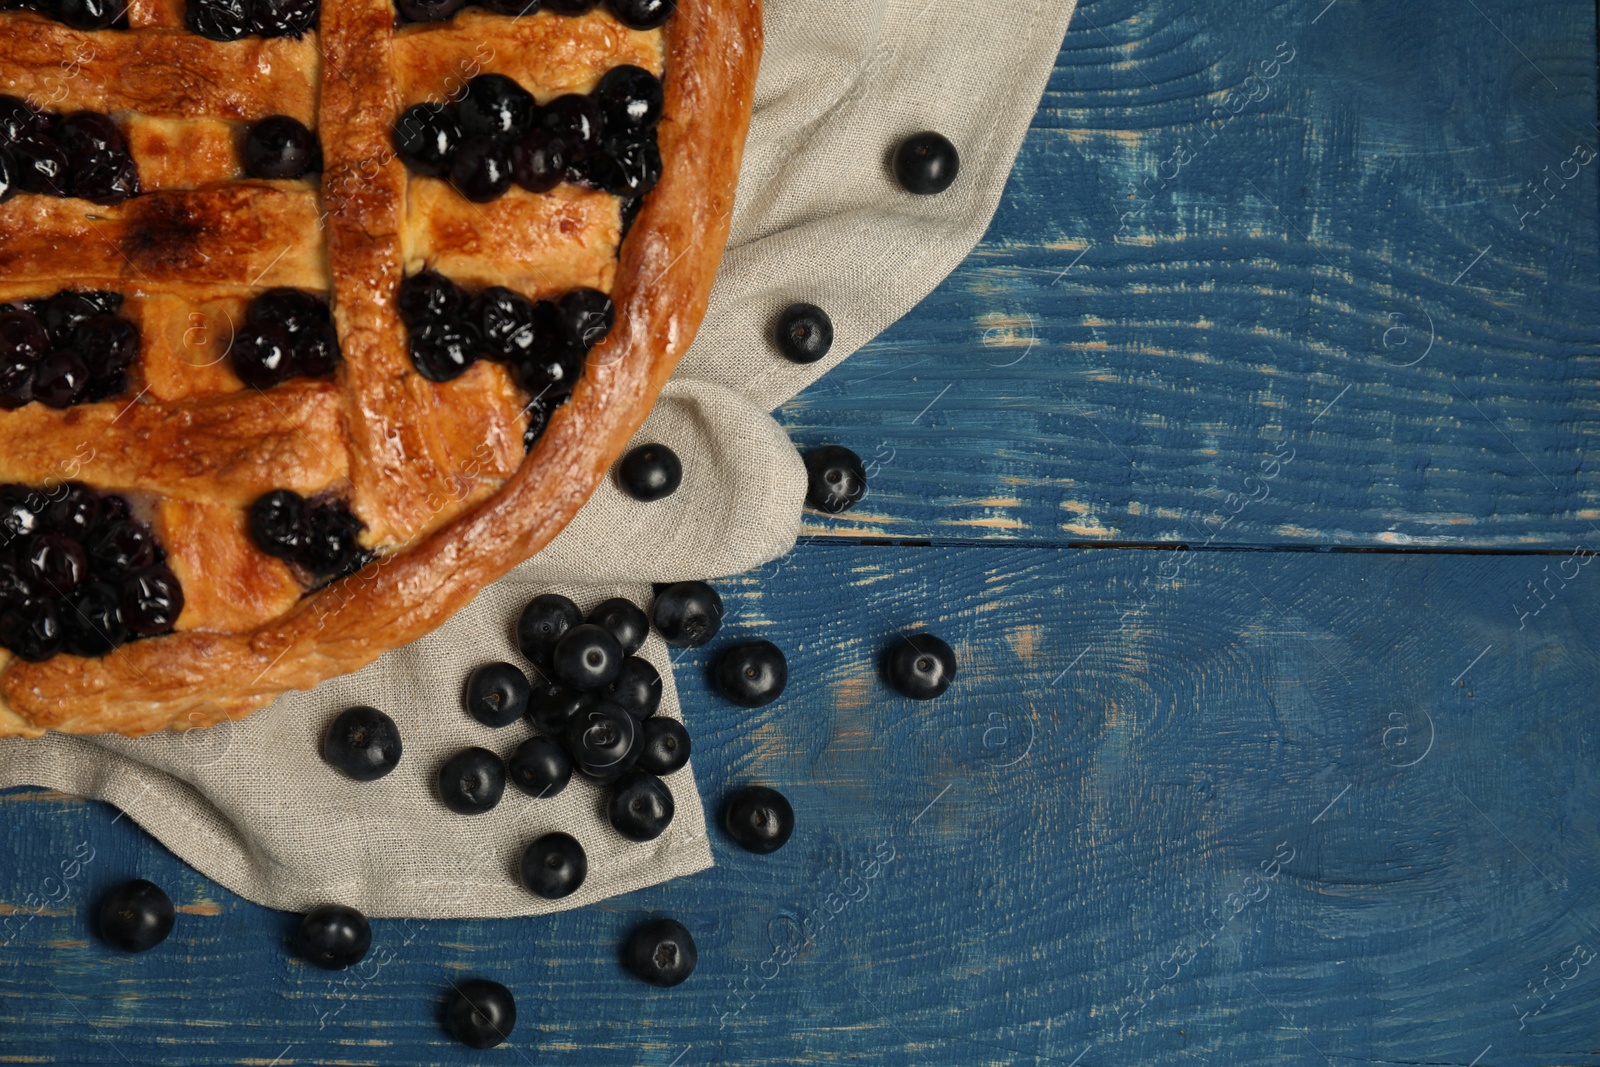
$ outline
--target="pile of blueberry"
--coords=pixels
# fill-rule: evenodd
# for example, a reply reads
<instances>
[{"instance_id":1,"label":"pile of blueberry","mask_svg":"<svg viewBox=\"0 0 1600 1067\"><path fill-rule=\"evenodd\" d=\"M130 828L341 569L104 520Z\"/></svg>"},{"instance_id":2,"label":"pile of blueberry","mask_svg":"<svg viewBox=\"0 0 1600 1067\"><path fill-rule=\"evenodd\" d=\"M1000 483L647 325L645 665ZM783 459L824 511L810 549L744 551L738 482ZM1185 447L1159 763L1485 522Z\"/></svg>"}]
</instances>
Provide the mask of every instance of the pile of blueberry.
<instances>
[{"instance_id":1,"label":"pile of blueberry","mask_svg":"<svg viewBox=\"0 0 1600 1067\"><path fill-rule=\"evenodd\" d=\"M185 23L190 31L215 41L233 41L249 36L299 38L318 27L321 0L187 0Z\"/></svg>"},{"instance_id":2,"label":"pile of blueberry","mask_svg":"<svg viewBox=\"0 0 1600 1067\"><path fill-rule=\"evenodd\" d=\"M140 352L141 340L137 325L118 314L124 300L118 292L69 290L47 297L0 304L0 410L12 410L35 400L55 409L122 395L127 389L127 372Z\"/></svg>"},{"instance_id":3,"label":"pile of blueberry","mask_svg":"<svg viewBox=\"0 0 1600 1067\"><path fill-rule=\"evenodd\" d=\"M359 536L364 526L343 500L332 498L310 501L292 490L281 489L267 493L255 501L249 512L249 530L256 545L267 555L286 561L302 570L314 585L338 579L354 572L375 557L361 546Z\"/></svg>"},{"instance_id":4,"label":"pile of blueberry","mask_svg":"<svg viewBox=\"0 0 1600 1067\"><path fill-rule=\"evenodd\" d=\"M478 0L477 5L493 13L514 17L532 16L541 10L567 16L581 16L599 7L599 0ZM676 0L606 0L605 6L619 20L634 30L651 30L663 25L675 9ZM395 0L401 20L409 22L434 22L449 19L468 5L468 0Z\"/></svg>"},{"instance_id":5,"label":"pile of blueberry","mask_svg":"<svg viewBox=\"0 0 1600 1067\"><path fill-rule=\"evenodd\" d=\"M102 656L133 638L171 632L184 606L181 584L165 562L165 554L149 526L133 518L127 501L119 495L101 494L81 483L60 483L52 487L36 489L14 484L0 485L0 644L25 661L42 661L60 652L92 657Z\"/></svg>"},{"instance_id":6,"label":"pile of blueberry","mask_svg":"<svg viewBox=\"0 0 1600 1067\"><path fill-rule=\"evenodd\" d=\"M127 15L127 0L0 0L0 11L31 11L80 31L125 30L129 27Z\"/></svg>"},{"instance_id":7,"label":"pile of blueberry","mask_svg":"<svg viewBox=\"0 0 1600 1067\"><path fill-rule=\"evenodd\" d=\"M79 111L63 116L56 112L39 109L17 96L0 95L0 203L20 192L63 197L77 197L102 205L116 205L141 192L138 173L123 135L110 117L94 111Z\"/></svg>"},{"instance_id":8,"label":"pile of blueberry","mask_svg":"<svg viewBox=\"0 0 1600 1067\"><path fill-rule=\"evenodd\" d=\"M296 377L322 378L333 374L341 362L340 348L327 303L311 293L292 288L275 288L255 296L247 310L246 323L236 331L228 352L231 367L245 385L262 390Z\"/></svg>"},{"instance_id":9,"label":"pile of blueberry","mask_svg":"<svg viewBox=\"0 0 1600 1067\"><path fill-rule=\"evenodd\" d=\"M419 103L404 111L393 127L394 150L405 165L418 175L449 180L466 199L481 203L499 198L514 182L530 192L546 192L565 181L632 200L647 194L661 178L662 160L655 136L663 105L662 85L654 75L640 67L623 65L607 71L591 94L566 94L541 105L513 79L499 74L484 74L470 80L457 103Z\"/></svg>"}]
</instances>

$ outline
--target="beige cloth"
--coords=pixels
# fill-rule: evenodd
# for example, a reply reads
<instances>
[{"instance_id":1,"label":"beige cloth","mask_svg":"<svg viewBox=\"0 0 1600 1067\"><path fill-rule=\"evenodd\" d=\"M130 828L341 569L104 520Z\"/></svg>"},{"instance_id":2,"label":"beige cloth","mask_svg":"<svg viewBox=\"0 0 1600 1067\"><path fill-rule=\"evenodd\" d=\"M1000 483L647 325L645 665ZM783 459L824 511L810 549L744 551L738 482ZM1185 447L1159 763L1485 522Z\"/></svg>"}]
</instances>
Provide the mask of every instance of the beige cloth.
<instances>
[{"instance_id":1,"label":"beige cloth","mask_svg":"<svg viewBox=\"0 0 1600 1067\"><path fill-rule=\"evenodd\" d=\"M797 533L806 478L798 456L769 412L912 308L965 257L987 227L1060 45L1074 0L1034 0L1000 8L963 0L869 0L825 9L795 0L769 0L767 45L729 247L701 334L637 439L667 442L686 462L683 487L664 501L639 505L607 482L551 547L485 591L440 630L357 673L290 696L244 720L207 730L139 739L61 736L0 742L0 785L45 785L116 804L201 872L250 900L291 911L334 900L378 916L512 916L575 907L706 868L713 860L691 766L668 778L678 810L670 831L652 843L629 843L606 824L601 790L578 778L555 799L535 801L510 788L496 810L478 816L456 816L438 801L433 778L445 757L471 744L508 754L531 732L523 723L492 731L465 715L460 695L470 669L493 658L519 662L511 631L521 607L536 593L561 590L584 606L623 594L649 609L649 582L732 575L788 551ZM320 761L317 740L333 713L356 702L380 707L397 720L406 746L399 768L376 783L351 783ZM525 892L515 878L517 859L528 840L555 828L575 834L589 852L590 874L581 891L553 905ZM885 161L900 138L925 128L945 133L962 152L961 176L945 194L919 198L897 189ZM768 339L776 312L797 299L828 308L837 331L831 356L806 367L777 358ZM666 681L661 713L682 718L665 646L653 634L643 652Z\"/></svg>"}]
</instances>

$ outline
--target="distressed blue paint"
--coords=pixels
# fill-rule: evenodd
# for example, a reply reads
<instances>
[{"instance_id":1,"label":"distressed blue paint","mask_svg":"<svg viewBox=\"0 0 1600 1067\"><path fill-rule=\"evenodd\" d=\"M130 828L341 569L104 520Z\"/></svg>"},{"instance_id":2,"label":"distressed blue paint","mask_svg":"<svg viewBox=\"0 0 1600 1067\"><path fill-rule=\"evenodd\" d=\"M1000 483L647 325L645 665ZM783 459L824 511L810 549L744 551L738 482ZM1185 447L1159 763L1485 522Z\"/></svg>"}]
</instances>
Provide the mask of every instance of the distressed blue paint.
<instances>
[{"instance_id":1,"label":"distressed blue paint","mask_svg":"<svg viewBox=\"0 0 1600 1067\"><path fill-rule=\"evenodd\" d=\"M1071 1064L1169 1065L1352 1062L1436 1063L1493 1065L1600 1064L1600 957L1519 1031L1518 1012L1540 1004L1526 992L1581 945L1600 952L1600 751L1591 698L1600 662L1600 570L1590 563L1520 628L1516 608L1547 561L1524 557L1115 552L1040 548L902 548L807 544L780 565L722 586L733 616L722 638L685 658L680 677L706 799L753 780L781 785L801 815L794 842L770 858L740 853L718 834L714 871L543 921L375 923L391 962L348 994L284 952L286 920L209 886L106 807L34 794L6 796L0 900L20 902L82 841L97 854L56 915L36 918L0 956L0 1062L186 1064L287 1063L794 1064ZM219 916L186 915L170 943L144 958L114 956L90 936L82 909L112 882L137 873L162 881L183 905L215 900ZM437 991L460 975L496 976L521 991L520 1052L468 1053L445 1044L433 1014ZM891 697L874 673L885 635L916 624L934 627L955 645L962 667L951 693L927 705ZM628 927L658 912L683 918L701 944L701 970L680 989L651 991L620 972L614 950ZM790 653L792 689L769 709L737 710L713 695L703 673L723 645L754 634L775 639ZM727 993L810 917L813 940L737 1015ZM1121 1034L1147 974L1167 976Z\"/></svg>"},{"instance_id":2,"label":"distressed blue paint","mask_svg":"<svg viewBox=\"0 0 1600 1067\"><path fill-rule=\"evenodd\" d=\"M1084 0L992 228L972 257L910 316L782 410L799 443L839 440L879 463L868 502L843 519L811 518L813 531L1039 541L1205 540L1203 525L1276 442L1291 438L1302 458L1295 471L1219 539L1234 544L1513 546L1567 547L1591 533L1600 491L1583 451L1597 429L1600 324L1599 159L1581 166L1538 216L1526 185L1561 167L1579 143L1597 149L1594 6L1586 0L1483 0L1442 5L1340 0L1314 22L1327 0L1247 0L1201 5Z\"/></svg>"}]
</instances>

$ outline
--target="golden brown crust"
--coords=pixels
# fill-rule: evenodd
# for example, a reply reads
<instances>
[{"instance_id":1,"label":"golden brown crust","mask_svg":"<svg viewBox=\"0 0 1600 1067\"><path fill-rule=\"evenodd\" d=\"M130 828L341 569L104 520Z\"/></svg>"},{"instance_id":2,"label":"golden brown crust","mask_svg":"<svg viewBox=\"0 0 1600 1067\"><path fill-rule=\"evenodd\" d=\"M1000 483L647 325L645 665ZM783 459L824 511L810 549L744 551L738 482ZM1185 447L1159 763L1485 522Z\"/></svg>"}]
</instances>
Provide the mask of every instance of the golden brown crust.
<instances>
[{"instance_id":1,"label":"golden brown crust","mask_svg":"<svg viewBox=\"0 0 1600 1067\"><path fill-rule=\"evenodd\" d=\"M38 664L12 662L0 677L0 735L48 729L135 734L239 718L280 695L353 670L437 627L480 589L547 544L572 518L642 421L699 327L726 239L761 49L760 0L682 0L666 26L665 117L658 133L665 169L621 249L613 287L618 325L590 357L587 373L533 450L497 491L439 525L429 536L300 601L290 612L247 633L187 632L129 644L100 661L63 656ZM345 397L352 480L358 487L388 484L384 495L355 505L365 520L401 532L422 528L495 484L514 460L503 425L484 446L494 458L476 470L459 455L469 441L400 421L414 413L426 424L429 407L460 399L385 361L404 351L387 298L399 278L398 209L405 182L384 144L386 62L373 45L329 50L329 61L356 80L381 79L360 88L330 74L324 79L323 127L339 107L350 127L323 180L334 256L365 263L368 273L341 270L336 295L341 341L348 355L340 393ZM377 21L390 12L388 0L324 6L324 37L339 38L340 19L388 42ZM477 381L452 383L464 393L506 387L486 371ZM371 172L370 180L339 184L340 175ZM241 400L223 396L213 406L236 408ZM315 390L305 390L305 406L314 407ZM0 271L7 248L0 237Z\"/></svg>"}]
</instances>

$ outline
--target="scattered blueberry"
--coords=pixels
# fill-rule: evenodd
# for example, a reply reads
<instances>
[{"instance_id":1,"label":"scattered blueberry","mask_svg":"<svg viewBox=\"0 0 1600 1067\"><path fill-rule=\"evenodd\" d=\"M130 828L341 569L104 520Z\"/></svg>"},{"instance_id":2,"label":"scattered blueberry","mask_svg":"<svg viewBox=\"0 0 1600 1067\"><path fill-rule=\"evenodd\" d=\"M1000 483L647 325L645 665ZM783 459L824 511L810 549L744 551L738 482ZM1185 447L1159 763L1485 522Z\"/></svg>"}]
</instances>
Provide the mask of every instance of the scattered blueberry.
<instances>
[{"instance_id":1,"label":"scattered blueberry","mask_svg":"<svg viewBox=\"0 0 1600 1067\"><path fill-rule=\"evenodd\" d=\"M275 325L241 327L235 332L228 354L233 371L245 385L260 390L265 390L291 378L294 372L292 343L287 332Z\"/></svg>"},{"instance_id":2,"label":"scattered blueberry","mask_svg":"<svg viewBox=\"0 0 1600 1067\"><path fill-rule=\"evenodd\" d=\"M748 708L760 707L771 703L780 696L787 682L787 665L783 652L770 641L756 640L736 645L724 651L717 661L715 676L719 690L732 702Z\"/></svg>"},{"instance_id":3,"label":"scattered blueberry","mask_svg":"<svg viewBox=\"0 0 1600 1067\"><path fill-rule=\"evenodd\" d=\"M578 713L596 702L598 697L593 693L575 689L555 683L549 683L532 689L529 699L528 721L541 734L554 738L564 738L571 721Z\"/></svg>"},{"instance_id":4,"label":"scattered blueberry","mask_svg":"<svg viewBox=\"0 0 1600 1067\"><path fill-rule=\"evenodd\" d=\"M833 340L833 327L830 318L823 309L808 303L796 303L786 308L777 319L776 336L778 345L783 356L792 362L806 364L817 362L828 354Z\"/></svg>"},{"instance_id":5,"label":"scattered blueberry","mask_svg":"<svg viewBox=\"0 0 1600 1067\"><path fill-rule=\"evenodd\" d=\"M559 741L547 736L535 736L523 742L508 761L508 770L511 783L524 793L537 799L549 798L558 795L569 783L573 770L571 758Z\"/></svg>"},{"instance_id":6,"label":"scattered blueberry","mask_svg":"<svg viewBox=\"0 0 1600 1067\"><path fill-rule=\"evenodd\" d=\"M463 134L453 108L446 105L423 103L408 108L395 123L393 129L393 144L398 157L407 168L419 175L442 179L448 176L452 159L462 143Z\"/></svg>"},{"instance_id":7,"label":"scattered blueberry","mask_svg":"<svg viewBox=\"0 0 1600 1067\"><path fill-rule=\"evenodd\" d=\"M767 787L751 786L740 790L729 801L724 811L723 822L725 829L735 842L748 851L763 854L774 852L786 844L794 830L794 812L789 802L781 793Z\"/></svg>"},{"instance_id":8,"label":"scattered blueberry","mask_svg":"<svg viewBox=\"0 0 1600 1067\"><path fill-rule=\"evenodd\" d=\"M303 916L296 940L297 950L307 961L320 968L328 970L340 970L358 963L366 956L372 941L370 925L366 917L356 909L342 905L326 904L314 908Z\"/></svg>"},{"instance_id":9,"label":"scattered blueberry","mask_svg":"<svg viewBox=\"0 0 1600 1067\"><path fill-rule=\"evenodd\" d=\"M618 641L625 656L631 656L641 648L649 632L649 619L642 609L624 597L614 597L600 602L589 614L587 621L607 629Z\"/></svg>"},{"instance_id":10,"label":"scattered blueberry","mask_svg":"<svg viewBox=\"0 0 1600 1067\"><path fill-rule=\"evenodd\" d=\"M682 481L682 464L676 453L666 445L653 443L636 446L627 452L617 464L617 478L620 486L630 497L643 502L651 502L662 499L676 491Z\"/></svg>"},{"instance_id":11,"label":"scattered blueberry","mask_svg":"<svg viewBox=\"0 0 1600 1067\"><path fill-rule=\"evenodd\" d=\"M374 781L386 775L396 767L402 755L402 740L397 726L391 718L377 709L365 706L356 706L347 709L334 718L323 738L321 752L324 760L351 779L362 782Z\"/></svg>"},{"instance_id":12,"label":"scattered blueberry","mask_svg":"<svg viewBox=\"0 0 1600 1067\"><path fill-rule=\"evenodd\" d=\"M244 145L243 158L245 172L250 178L286 180L298 179L322 169L321 149L316 136L301 123L290 117L278 115L262 119L251 126Z\"/></svg>"},{"instance_id":13,"label":"scattered blueberry","mask_svg":"<svg viewBox=\"0 0 1600 1067\"><path fill-rule=\"evenodd\" d=\"M656 596L653 613L655 625L665 641L673 645L683 647L698 647L713 639L722 626L723 606L720 596L706 582L688 581L673 584Z\"/></svg>"},{"instance_id":14,"label":"scattered blueberry","mask_svg":"<svg viewBox=\"0 0 1600 1067\"><path fill-rule=\"evenodd\" d=\"M504 762L494 753L481 747L471 747L455 755L441 767L439 774L440 793L445 805L458 814L469 815L482 813L490 810L498 804L504 790L506 776Z\"/></svg>"},{"instance_id":15,"label":"scattered blueberry","mask_svg":"<svg viewBox=\"0 0 1600 1067\"><path fill-rule=\"evenodd\" d=\"M623 709L605 702L598 702L579 712L569 724L565 740L576 769L587 777L600 782L614 781L632 768L638 759L640 734L636 720Z\"/></svg>"},{"instance_id":16,"label":"scattered blueberry","mask_svg":"<svg viewBox=\"0 0 1600 1067\"><path fill-rule=\"evenodd\" d=\"M677 920L662 919L641 927L630 936L626 954L630 968L637 977L650 984L661 987L673 987L685 981L693 972L697 963L697 948L688 930Z\"/></svg>"},{"instance_id":17,"label":"scattered blueberry","mask_svg":"<svg viewBox=\"0 0 1600 1067\"><path fill-rule=\"evenodd\" d=\"M930 195L941 193L953 183L959 171L959 158L956 148L948 139L934 132L924 132L909 137L898 146L893 156L893 172L902 187L913 194Z\"/></svg>"},{"instance_id":18,"label":"scattered blueberry","mask_svg":"<svg viewBox=\"0 0 1600 1067\"><path fill-rule=\"evenodd\" d=\"M537 838L525 850L520 866L521 882L531 892L545 899L554 900L568 896L582 886L588 871L587 857L580 843L570 835L560 832L552 832Z\"/></svg>"},{"instance_id":19,"label":"scattered blueberry","mask_svg":"<svg viewBox=\"0 0 1600 1067\"><path fill-rule=\"evenodd\" d=\"M647 131L656 127L661 119L663 104L662 82L653 74L635 65L618 65L602 76L593 94L594 99L602 115L603 128L610 134L620 134L626 131Z\"/></svg>"},{"instance_id":20,"label":"scattered blueberry","mask_svg":"<svg viewBox=\"0 0 1600 1067\"><path fill-rule=\"evenodd\" d=\"M803 456L808 478L807 502L820 511L831 514L841 513L855 506L863 497L866 491L866 473L859 456L848 448L836 445L827 445L809 451Z\"/></svg>"},{"instance_id":21,"label":"scattered blueberry","mask_svg":"<svg viewBox=\"0 0 1600 1067\"><path fill-rule=\"evenodd\" d=\"M615 786L608 804L608 817L614 829L628 839L638 842L654 840L668 828L675 813L675 803L670 791L660 779L646 772L636 771L626 776Z\"/></svg>"},{"instance_id":22,"label":"scattered blueberry","mask_svg":"<svg viewBox=\"0 0 1600 1067\"><path fill-rule=\"evenodd\" d=\"M618 676L601 690L603 699L622 708L635 718L641 721L651 718L658 710L662 694L662 680L656 668L645 659L635 656L626 656L623 661Z\"/></svg>"},{"instance_id":23,"label":"scattered blueberry","mask_svg":"<svg viewBox=\"0 0 1600 1067\"><path fill-rule=\"evenodd\" d=\"M647 720L641 725L641 747L637 764L638 768L658 776L670 775L686 765L691 755L691 744L689 735L682 723L666 716L657 715Z\"/></svg>"},{"instance_id":24,"label":"scattered blueberry","mask_svg":"<svg viewBox=\"0 0 1600 1067\"><path fill-rule=\"evenodd\" d=\"M478 667L469 677L465 697L466 711L484 726L503 727L522 717L527 711L530 694L529 681L520 669L509 663L497 662Z\"/></svg>"},{"instance_id":25,"label":"scattered blueberry","mask_svg":"<svg viewBox=\"0 0 1600 1067\"><path fill-rule=\"evenodd\" d=\"M948 688L956 673L957 667L952 648L939 638L924 631L899 636L886 656L885 671L892 687L903 695L913 699L924 700L938 697Z\"/></svg>"},{"instance_id":26,"label":"scattered blueberry","mask_svg":"<svg viewBox=\"0 0 1600 1067\"><path fill-rule=\"evenodd\" d=\"M551 667L556 680L571 687L586 690L598 690L611 683L619 674L624 656L620 644L610 631L598 625L586 623L571 628L557 643L552 656Z\"/></svg>"},{"instance_id":27,"label":"scattered blueberry","mask_svg":"<svg viewBox=\"0 0 1600 1067\"><path fill-rule=\"evenodd\" d=\"M474 1049L493 1048L506 1042L515 1028L516 1020L515 1000L508 988L498 982L482 979L475 979L453 985L447 1011L450 1033L460 1042Z\"/></svg>"},{"instance_id":28,"label":"scattered blueberry","mask_svg":"<svg viewBox=\"0 0 1600 1067\"><path fill-rule=\"evenodd\" d=\"M113 946L124 951L138 953L154 948L169 936L175 926L175 909L171 900L161 888L146 880L138 879L120 885L104 898L100 905L98 917L101 936Z\"/></svg>"},{"instance_id":29,"label":"scattered blueberry","mask_svg":"<svg viewBox=\"0 0 1600 1067\"><path fill-rule=\"evenodd\" d=\"M534 598L521 613L517 626L517 643L524 656L544 671L550 668L555 647L567 631L583 623L583 615L575 603L565 596L553 593L546 593Z\"/></svg>"}]
</instances>

